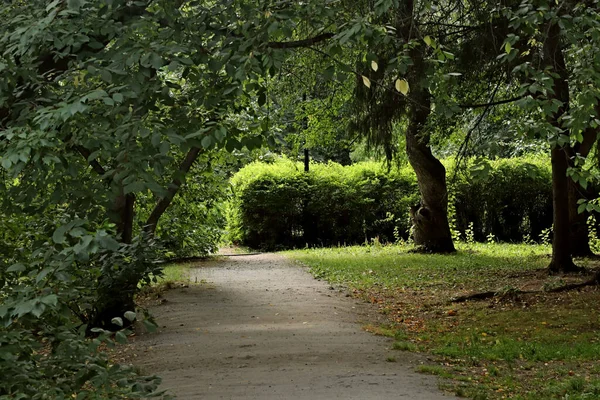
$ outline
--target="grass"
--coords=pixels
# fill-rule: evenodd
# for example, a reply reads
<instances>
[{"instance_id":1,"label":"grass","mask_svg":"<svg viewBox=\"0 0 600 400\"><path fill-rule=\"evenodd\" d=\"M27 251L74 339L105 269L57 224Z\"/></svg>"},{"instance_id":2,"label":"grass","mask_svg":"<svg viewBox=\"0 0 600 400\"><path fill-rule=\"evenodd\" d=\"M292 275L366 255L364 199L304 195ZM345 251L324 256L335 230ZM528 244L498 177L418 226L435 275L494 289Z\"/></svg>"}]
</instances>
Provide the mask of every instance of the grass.
<instances>
[{"instance_id":1,"label":"grass","mask_svg":"<svg viewBox=\"0 0 600 400\"><path fill-rule=\"evenodd\" d=\"M600 356L600 291L595 287L560 293L548 293L543 290L585 280L584 276L548 276L545 269L549 263L550 247L537 245L482 244L460 244L457 253L452 255L426 255L409 253L407 246L372 246L292 251L284 254L309 266L314 275L335 284L346 286L354 295L374 304L388 321L385 325L365 327L371 332L394 338L394 349L405 351L424 351L436 356L440 365L419 367L420 371L450 379L445 387L458 395L478 399L514 398L519 399L600 399L600 366L596 366ZM502 294L490 300L454 303L450 301L453 297L481 291L495 291ZM591 261L580 260L578 264L591 268L597 266ZM532 294L520 294L518 290L537 291Z\"/></svg>"},{"instance_id":2,"label":"grass","mask_svg":"<svg viewBox=\"0 0 600 400\"><path fill-rule=\"evenodd\" d=\"M162 276L156 277L156 281L149 285L142 286L136 296L136 303L143 308L162 298L164 292L173 288L177 285L183 285L191 283L189 274L190 266L193 264L186 263L182 264L170 264L164 267Z\"/></svg>"},{"instance_id":3,"label":"grass","mask_svg":"<svg viewBox=\"0 0 600 400\"><path fill-rule=\"evenodd\" d=\"M158 280L159 283L164 282L189 282L189 264L172 264L166 266L163 271L163 276L159 277Z\"/></svg>"}]
</instances>

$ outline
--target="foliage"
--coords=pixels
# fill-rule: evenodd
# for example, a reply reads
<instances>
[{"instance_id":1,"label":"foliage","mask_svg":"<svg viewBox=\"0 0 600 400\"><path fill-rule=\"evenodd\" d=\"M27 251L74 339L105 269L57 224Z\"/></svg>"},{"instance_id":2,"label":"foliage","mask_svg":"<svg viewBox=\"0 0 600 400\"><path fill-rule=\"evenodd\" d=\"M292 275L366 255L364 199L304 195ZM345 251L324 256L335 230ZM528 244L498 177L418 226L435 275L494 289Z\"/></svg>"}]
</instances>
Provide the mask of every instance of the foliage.
<instances>
[{"instance_id":1,"label":"foliage","mask_svg":"<svg viewBox=\"0 0 600 400\"><path fill-rule=\"evenodd\" d=\"M473 224L472 231L474 239L483 242L490 235L501 241L508 242L522 242L526 236L537 239L543 230L552 226L552 198L551 175L549 163L541 157L528 157L492 160L474 159L469 161L465 172L459 172L450 183L450 188L455 204L456 229L463 233L470 231L469 226Z\"/></svg>"},{"instance_id":2,"label":"foliage","mask_svg":"<svg viewBox=\"0 0 600 400\"><path fill-rule=\"evenodd\" d=\"M302 166L286 159L280 159L271 164L253 163L243 168L232 179L234 198L229 206L228 228L231 239L255 247L267 247L362 243L377 237L382 243L408 239L410 227L408 209L418 203L418 195L414 175L408 167L392 168L389 172L379 163L358 163L349 167L332 164L312 164L310 174L304 174ZM492 161L470 160L466 171L458 173L451 182L452 218L457 235L470 240L485 241L491 236L495 240L518 242L528 235L537 239L542 231L551 225L551 188L549 166L539 158L525 157ZM455 160L450 159L444 162L451 169Z\"/></svg>"},{"instance_id":3,"label":"foliage","mask_svg":"<svg viewBox=\"0 0 600 400\"><path fill-rule=\"evenodd\" d=\"M136 241L130 245L120 244L109 233L111 226L94 227L80 219L69 219L64 215L57 230L53 222L43 218L26 218L21 214L15 217L5 212L0 220L4 233L0 246L0 343L3 352L0 358L0 375L12 378L0 380L0 398L55 399L102 399L158 397L156 390L159 380L154 377L141 377L131 368L112 364L101 348L111 344L113 335L107 332L92 339L86 338L90 324L97 316L102 302L107 300L101 295L108 287L128 290L126 283L130 274L151 279L149 275L161 273L149 261L153 256L153 251L146 241ZM116 332L116 340L126 340L124 332ZM136 315L131 313L121 317L132 318Z\"/></svg>"},{"instance_id":4,"label":"foliage","mask_svg":"<svg viewBox=\"0 0 600 400\"><path fill-rule=\"evenodd\" d=\"M240 170L232 179L234 194L228 223L232 240L239 241L252 247L263 247L267 248L344 243L361 243L377 236L383 241L394 241L394 228L399 225L403 233L408 232L407 207L416 202L416 187L414 179L406 169L388 172L378 163L361 163L348 167L343 167L338 164L312 164L310 173L304 173L302 166L287 159L281 159L272 164L253 163Z\"/></svg>"}]
</instances>

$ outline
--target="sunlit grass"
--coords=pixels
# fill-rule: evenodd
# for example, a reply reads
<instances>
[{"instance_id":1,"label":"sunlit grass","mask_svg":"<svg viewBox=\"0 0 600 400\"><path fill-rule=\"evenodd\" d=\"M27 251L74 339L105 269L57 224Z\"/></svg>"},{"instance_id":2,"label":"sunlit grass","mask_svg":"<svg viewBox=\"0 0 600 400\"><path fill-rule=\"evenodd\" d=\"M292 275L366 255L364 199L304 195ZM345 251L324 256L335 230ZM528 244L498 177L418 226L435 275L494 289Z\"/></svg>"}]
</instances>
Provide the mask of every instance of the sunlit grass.
<instances>
[{"instance_id":1,"label":"sunlit grass","mask_svg":"<svg viewBox=\"0 0 600 400\"><path fill-rule=\"evenodd\" d=\"M188 282L190 278L189 271L190 267L186 264L171 264L166 266L163 270L163 275L158 278L158 283L163 282Z\"/></svg>"},{"instance_id":2,"label":"sunlit grass","mask_svg":"<svg viewBox=\"0 0 600 400\"><path fill-rule=\"evenodd\" d=\"M359 246L290 251L283 253L308 265L315 276L319 278L324 278L331 282L349 285L355 288L361 288L379 285L389 288L400 287L421 289L426 287L441 286L452 287L458 285L472 285L481 287L492 286L496 283L498 273L508 274L512 271L532 271L546 267L549 262L548 255L551 249L547 246L537 245L495 244L459 244L457 253L450 255L428 255L409 253L410 246Z\"/></svg>"}]
</instances>

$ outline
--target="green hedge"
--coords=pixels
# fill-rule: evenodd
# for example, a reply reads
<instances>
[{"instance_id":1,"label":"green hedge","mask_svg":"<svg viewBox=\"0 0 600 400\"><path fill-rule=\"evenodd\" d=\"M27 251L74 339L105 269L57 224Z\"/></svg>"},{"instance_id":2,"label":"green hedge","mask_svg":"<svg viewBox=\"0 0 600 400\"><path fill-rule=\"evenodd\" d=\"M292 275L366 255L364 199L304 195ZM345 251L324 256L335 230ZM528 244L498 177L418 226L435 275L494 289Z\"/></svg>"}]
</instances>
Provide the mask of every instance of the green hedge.
<instances>
[{"instance_id":1,"label":"green hedge","mask_svg":"<svg viewBox=\"0 0 600 400\"><path fill-rule=\"evenodd\" d=\"M268 249L362 243L377 237L384 243L408 237L410 228L408 208L418 203L419 199L415 176L410 167L394 168L390 171L378 163L370 162L344 167L334 163L311 165L310 173L305 173L301 164L282 158L271 164L255 162L241 169L231 180L234 195L228 210L228 231L230 240L253 247ZM476 240L485 240L490 233L500 241L521 241L527 235L536 240L540 232L551 225L551 190L549 165L537 159L522 158L486 162L479 165L479 169L470 168L449 181L455 212L456 228L464 234L472 222ZM452 169L453 161L448 159L445 163L448 170Z\"/></svg>"},{"instance_id":2,"label":"green hedge","mask_svg":"<svg viewBox=\"0 0 600 400\"><path fill-rule=\"evenodd\" d=\"M463 232L468 228L469 222L473 224L475 240L484 241L490 233L497 240L505 242L520 242L528 237L532 240L538 240L543 230L552 226L552 202L551 169L548 159L529 157L480 161L475 167L473 160L455 182L451 182L450 190L453 195L456 212L456 225L459 231Z\"/></svg>"}]
</instances>

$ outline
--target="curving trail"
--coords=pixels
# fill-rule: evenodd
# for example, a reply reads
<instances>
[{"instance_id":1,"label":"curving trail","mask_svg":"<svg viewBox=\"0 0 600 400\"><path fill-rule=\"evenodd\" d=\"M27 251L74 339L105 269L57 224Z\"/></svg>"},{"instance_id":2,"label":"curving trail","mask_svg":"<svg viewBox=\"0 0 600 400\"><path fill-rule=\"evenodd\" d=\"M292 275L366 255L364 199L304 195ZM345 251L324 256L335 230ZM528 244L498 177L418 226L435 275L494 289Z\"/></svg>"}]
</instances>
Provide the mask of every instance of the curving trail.
<instances>
[{"instance_id":1,"label":"curving trail","mask_svg":"<svg viewBox=\"0 0 600 400\"><path fill-rule=\"evenodd\" d=\"M420 361L417 355L390 350L391 341L362 331L357 321L371 308L330 289L328 284L316 280L304 269L275 254L260 254L224 258L226 260L205 262L192 269L192 281L201 284L169 291L164 304L151 308L161 327L158 332L139 335L133 344L134 362L146 373L155 373L163 377L163 388L177 395L179 399L336 399L451 399L438 390L436 378L415 373L413 368ZM398 362L386 362L388 356L394 357Z\"/></svg>"}]
</instances>

